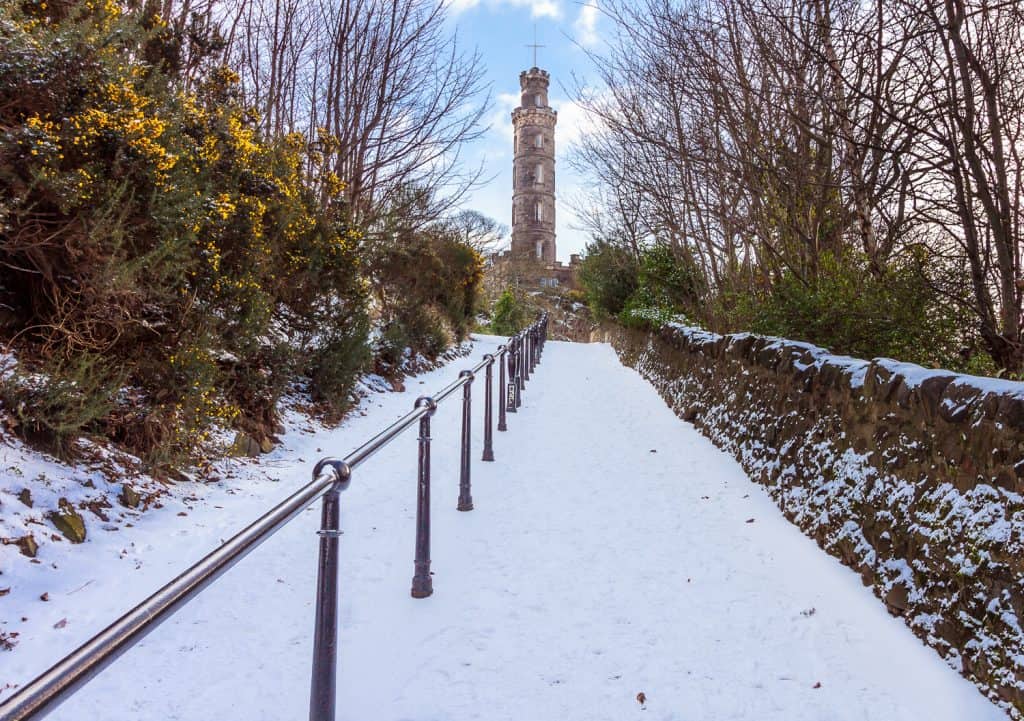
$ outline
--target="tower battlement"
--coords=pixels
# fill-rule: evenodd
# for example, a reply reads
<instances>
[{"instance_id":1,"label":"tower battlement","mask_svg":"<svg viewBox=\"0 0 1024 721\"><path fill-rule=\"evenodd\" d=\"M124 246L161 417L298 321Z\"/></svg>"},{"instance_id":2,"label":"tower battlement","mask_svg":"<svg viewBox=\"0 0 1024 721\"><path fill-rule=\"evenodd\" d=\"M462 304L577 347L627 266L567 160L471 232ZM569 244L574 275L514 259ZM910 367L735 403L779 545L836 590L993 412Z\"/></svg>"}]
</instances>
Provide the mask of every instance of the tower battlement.
<instances>
[{"instance_id":1,"label":"tower battlement","mask_svg":"<svg viewBox=\"0 0 1024 721\"><path fill-rule=\"evenodd\" d=\"M522 84L524 78L531 77L541 77L549 80L550 76L547 71L533 66L531 69L522 71L520 74L520 79Z\"/></svg>"}]
</instances>

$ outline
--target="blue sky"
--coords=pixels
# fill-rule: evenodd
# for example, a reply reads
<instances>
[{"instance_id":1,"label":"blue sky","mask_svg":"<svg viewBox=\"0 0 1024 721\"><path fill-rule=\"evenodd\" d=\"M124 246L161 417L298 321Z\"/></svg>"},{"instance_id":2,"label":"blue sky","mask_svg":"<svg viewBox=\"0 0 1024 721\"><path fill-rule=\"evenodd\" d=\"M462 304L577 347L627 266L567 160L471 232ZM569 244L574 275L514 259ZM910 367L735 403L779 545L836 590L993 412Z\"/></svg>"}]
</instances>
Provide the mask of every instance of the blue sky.
<instances>
[{"instance_id":1,"label":"blue sky","mask_svg":"<svg viewBox=\"0 0 1024 721\"><path fill-rule=\"evenodd\" d=\"M532 50L525 46L532 43L536 25L537 43L547 46L538 50L538 65L552 74L549 103L559 112L556 130L556 175L558 203L556 211L557 254L560 260L567 261L570 253L580 252L587 241L585 234L571 227L576 223L566 200L580 191L584 181L571 171L564 159L567 149L581 131L586 118L579 107L569 101L568 95L574 85L573 75L586 79L593 76L592 67L585 53L577 44L593 48L599 41L603 22L594 0L450 0L450 16L465 48L477 47L482 56L494 101L488 120L490 127L486 135L466 149L465 159L468 165L485 164L485 177L494 177L489 183L473 192L464 202L464 207L475 209L509 226L511 222L512 172L512 128L510 114L519 101L519 73L532 65Z\"/></svg>"}]
</instances>

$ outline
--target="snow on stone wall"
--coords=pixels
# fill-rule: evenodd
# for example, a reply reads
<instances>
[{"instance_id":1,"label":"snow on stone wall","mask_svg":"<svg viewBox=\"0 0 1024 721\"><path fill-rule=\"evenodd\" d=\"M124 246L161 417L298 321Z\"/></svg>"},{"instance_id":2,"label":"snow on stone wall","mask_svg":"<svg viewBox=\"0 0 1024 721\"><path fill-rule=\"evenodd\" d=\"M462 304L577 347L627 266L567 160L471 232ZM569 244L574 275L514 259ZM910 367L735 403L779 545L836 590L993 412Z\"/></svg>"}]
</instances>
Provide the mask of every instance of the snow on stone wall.
<instances>
[{"instance_id":1,"label":"snow on stone wall","mask_svg":"<svg viewBox=\"0 0 1024 721\"><path fill-rule=\"evenodd\" d=\"M614 327L602 331L622 359L650 381L674 411L740 460L752 479L765 485L786 516L825 549L859 572L893 614L902 616L915 633L1019 720L1024 714L1024 507L1024 383L972 377L884 359L867 361L832 355L809 344L747 334L725 336L675 325L651 334Z\"/></svg>"}]
</instances>

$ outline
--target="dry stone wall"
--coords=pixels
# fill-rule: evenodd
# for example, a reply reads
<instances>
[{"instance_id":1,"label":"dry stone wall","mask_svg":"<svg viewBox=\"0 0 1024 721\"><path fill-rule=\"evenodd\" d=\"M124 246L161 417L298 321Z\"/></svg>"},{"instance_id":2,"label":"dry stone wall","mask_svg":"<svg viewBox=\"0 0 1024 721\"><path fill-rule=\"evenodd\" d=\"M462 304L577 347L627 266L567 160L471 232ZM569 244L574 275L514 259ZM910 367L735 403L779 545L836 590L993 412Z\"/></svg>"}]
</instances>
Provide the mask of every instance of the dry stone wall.
<instances>
[{"instance_id":1,"label":"dry stone wall","mask_svg":"<svg viewBox=\"0 0 1024 721\"><path fill-rule=\"evenodd\" d=\"M595 335L613 344L622 360L648 379L678 416L694 424L718 446L734 454L752 478L766 487L786 516L825 549L856 570L895 615L902 616L913 631L1017 720L1024 717L1024 541L1024 383L972 377L881 359L867 361L832 355L809 344L745 334L723 336L677 325L649 333L608 326Z\"/></svg>"}]
</instances>

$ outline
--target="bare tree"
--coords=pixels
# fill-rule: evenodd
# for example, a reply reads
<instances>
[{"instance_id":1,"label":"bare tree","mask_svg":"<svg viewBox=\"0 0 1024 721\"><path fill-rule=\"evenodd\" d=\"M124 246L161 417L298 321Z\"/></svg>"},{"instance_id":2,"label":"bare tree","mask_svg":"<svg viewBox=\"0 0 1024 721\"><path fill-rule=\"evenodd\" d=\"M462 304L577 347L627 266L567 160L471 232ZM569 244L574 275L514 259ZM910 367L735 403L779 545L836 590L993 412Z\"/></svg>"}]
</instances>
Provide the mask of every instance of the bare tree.
<instances>
[{"instance_id":1,"label":"bare tree","mask_svg":"<svg viewBox=\"0 0 1024 721\"><path fill-rule=\"evenodd\" d=\"M594 227L634 228L640 243L662 242L686 248L701 264L713 290L770 290L783 276L813 285L825 259L857 254L883 283L889 268L909 257L930 259L937 292L971 309L987 349L999 365L1016 372L1022 369L1021 197L1024 174L1021 159L1024 116L1024 5L980 0L722 0L610 0L601 6L617 30L607 50L591 54L600 75L598 88L577 88L577 99L599 122L600 129L581 140L572 159L580 170L597 175L599 191L583 203Z\"/></svg>"},{"instance_id":2,"label":"bare tree","mask_svg":"<svg viewBox=\"0 0 1024 721\"><path fill-rule=\"evenodd\" d=\"M932 0L922 3L899 2L896 7L896 19L913 41L904 57L910 60L904 84L920 83L924 102L902 103L895 109L894 118L916 136L912 150L931 170L915 190L916 200L927 209L930 223L942 231L944 242L960 248L969 269L973 308L982 338L996 363L1015 373L1024 368L1024 344L1022 340L1022 213L1021 199L1024 190L1024 8L1020 3L992 3L961 0Z\"/></svg>"},{"instance_id":3,"label":"bare tree","mask_svg":"<svg viewBox=\"0 0 1024 721\"><path fill-rule=\"evenodd\" d=\"M226 59L239 70L248 102L260 112L259 128L269 137L300 131L309 140L315 161L309 168L324 202L345 202L355 219L373 228L384 209L394 214L402 200L416 195L418 202L407 204L403 212L421 214L423 223L441 218L480 178L480 169L463 165L461 149L485 130L481 122L489 106L479 54L462 52L455 36L446 28L446 4L439 0L226 0L218 15L228 46ZM431 204L422 203L423 193L433 199Z\"/></svg>"},{"instance_id":4,"label":"bare tree","mask_svg":"<svg viewBox=\"0 0 1024 721\"><path fill-rule=\"evenodd\" d=\"M485 215L475 210L462 210L447 219L446 224L450 229L464 244L475 249L478 253L487 254L493 253L507 236L509 231L508 227Z\"/></svg>"},{"instance_id":5,"label":"bare tree","mask_svg":"<svg viewBox=\"0 0 1024 721\"><path fill-rule=\"evenodd\" d=\"M357 218L371 218L376 207L393 206L402 196L403 189L413 185L447 201L428 212L435 217L452 205L479 176L479 171L463 172L459 163L461 146L484 132L480 123L488 103L479 101L483 88L483 66L477 53L463 54L445 27L445 3L434 0L339 0L323 9L327 37L324 49L325 90L317 98L317 115L337 144L330 163L332 171L347 183L346 198Z\"/></svg>"}]
</instances>

